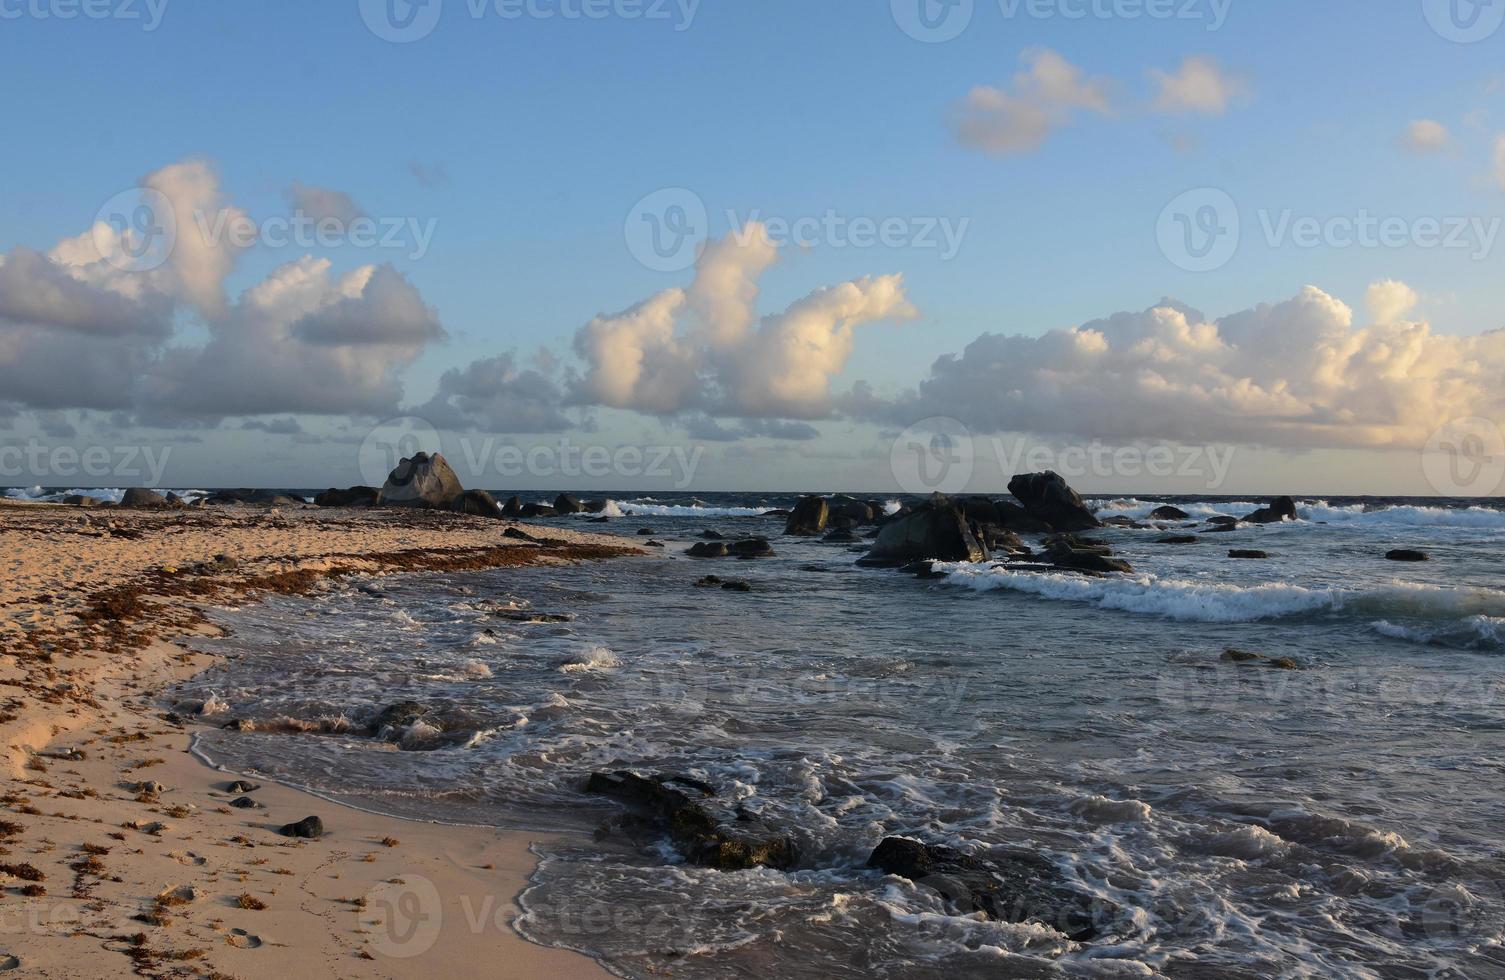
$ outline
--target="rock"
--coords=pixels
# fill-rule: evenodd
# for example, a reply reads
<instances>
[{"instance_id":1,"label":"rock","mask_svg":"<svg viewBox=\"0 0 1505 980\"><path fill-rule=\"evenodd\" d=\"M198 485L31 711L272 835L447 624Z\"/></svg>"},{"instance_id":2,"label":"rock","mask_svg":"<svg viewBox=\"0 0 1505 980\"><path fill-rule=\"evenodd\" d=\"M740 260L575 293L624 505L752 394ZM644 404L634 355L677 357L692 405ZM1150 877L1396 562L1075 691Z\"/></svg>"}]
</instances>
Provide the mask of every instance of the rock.
<instances>
[{"instance_id":1,"label":"rock","mask_svg":"<svg viewBox=\"0 0 1505 980\"><path fill-rule=\"evenodd\" d=\"M541 624L559 624L571 622L574 616L568 614L554 614L514 609L495 610L492 615L497 618L519 623L536 625Z\"/></svg>"},{"instance_id":2,"label":"rock","mask_svg":"<svg viewBox=\"0 0 1505 980\"><path fill-rule=\"evenodd\" d=\"M513 495L502 508L503 515L507 517L520 517L524 506L519 496Z\"/></svg>"},{"instance_id":3,"label":"rock","mask_svg":"<svg viewBox=\"0 0 1505 980\"><path fill-rule=\"evenodd\" d=\"M1222 515L1217 515L1208 518L1206 523L1212 525L1231 528L1239 524L1240 520L1234 517Z\"/></svg>"},{"instance_id":4,"label":"rock","mask_svg":"<svg viewBox=\"0 0 1505 980\"><path fill-rule=\"evenodd\" d=\"M1294 500L1288 496L1282 496L1272 501L1269 506L1257 510L1244 518L1247 523L1262 524L1280 523L1284 521L1297 519L1297 509Z\"/></svg>"},{"instance_id":5,"label":"rock","mask_svg":"<svg viewBox=\"0 0 1505 980\"><path fill-rule=\"evenodd\" d=\"M1294 659L1287 657L1274 658L1268 662L1268 666L1275 669L1290 670L1299 670L1300 666Z\"/></svg>"},{"instance_id":6,"label":"rock","mask_svg":"<svg viewBox=\"0 0 1505 980\"><path fill-rule=\"evenodd\" d=\"M1426 562L1431 560L1429 555L1422 551L1406 549L1398 549L1388 552L1385 556L1387 560L1399 562Z\"/></svg>"},{"instance_id":7,"label":"rock","mask_svg":"<svg viewBox=\"0 0 1505 980\"><path fill-rule=\"evenodd\" d=\"M260 785L248 781L240 780L233 781L225 788L225 792L232 794L239 795L251 793L261 789Z\"/></svg>"},{"instance_id":8,"label":"rock","mask_svg":"<svg viewBox=\"0 0 1505 980\"><path fill-rule=\"evenodd\" d=\"M389 476L378 497L378 503L382 506L441 509L447 508L453 500L464 493L464 488L442 455L419 452L412 457L401 461Z\"/></svg>"},{"instance_id":9,"label":"rock","mask_svg":"<svg viewBox=\"0 0 1505 980\"><path fill-rule=\"evenodd\" d=\"M868 524L875 520L881 510L874 510L870 503L848 495L834 495L827 500L828 512L831 518L842 518L851 522L854 527Z\"/></svg>"},{"instance_id":10,"label":"rock","mask_svg":"<svg viewBox=\"0 0 1505 980\"><path fill-rule=\"evenodd\" d=\"M1229 551L1228 556L1231 559L1256 560L1266 559L1270 557L1266 552L1257 550L1239 549L1234 549Z\"/></svg>"},{"instance_id":11,"label":"rock","mask_svg":"<svg viewBox=\"0 0 1505 980\"><path fill-rule=\"evenodd\" d=\"M862 540L856 533L851 530L846 529L830 531L822 539L823 542L830 543L857 543Z\"/></svg>"},{"instance_id":12,"label":"rock","mask_svg":"<svg viewBox=\"0 0 1505 980\"><path fill-rule=\"evenodd\" d=\"M727 545L723 542L699 542L687 550L686 554L693 558L726 558L730 553Z\"/></svg>"},{"instance_id":13,"label":"rock","mask_svg":"<svg viewBox=\"0 0 1505 980\"><path fill-rule=\"evenodd\" d=\"M1196 535L1171 535L1157 539L1156 544L1177 545L1198 543L1199 539Z\"/></svg>"},{"instance_id":14,"label":"rock","mask_svg":"<svg viewBox=\"0 0 1505 980\"><path fill-rule=\"evenodd\" d=\"M556 515L556 509L550 505L535 503L529 503L522 506L520 512L520 517L531 519L552 517Z\"/></svg>"},{"instance_id":15,"label":"rock","mask_svg":"<svg viewBox=\"0 0 1505 980\"><path fill-rule=\"evenodd\" d=\"M961 509L939 493L929 501L917 506L908 513L885 524L869 552L860 562L867 565L900 566L912 561L930 559L945 561L978 562L987 560L989 553L975 534Z\"/></svg>"},{"instance_id":16,"label":"rock","mask_svg":"<svg viewBox=\"0 0 1505 980\"><path fill-rule=\"evenodd\" d=\"M320 507L376 507L381 492L376 488L367 486L356 486L343 490L332 488L315 496L314 503Z\"/></svg>"},{"instance_id":17,"label":"rock","mask_svg":"<svg viewBox=\"0 0 1505 980\"><path fill-rule=\"evenodd\" d=\"M62 503L69 506L86 507L95 507L100 506L103 502L100 498L76 494L65 496Z\"/></svg>"},{"instance_id":18,"label":"rock","mask_svg":"<svg viewBox=\"0 0 1505 980\"><path fill-rule=\"evenodd\" d=\"M1224 652L1221 659L1225 662L1236 663L1244 663L1262 661L1266 659L1263 655L1256 653L1230 648Z\"/></svg>"},{"instance_id":19,"label":"rock","mask_svg":"<svg viewBox=\"0 0 1505 980\"><path fill-rule=\"evenodd\" d=\"M941 579L947 577L946 573L935 571L934 562L927 560L911 562L902 566L897 570L901 573L914 575L918 579Z\"/></svg>"},{"instance_id":20,"label":"rock","mask_svg":"<svg viewBox=\"0 0 1505 980\"><path fill-rule=\"evenodd\" d=\"M585 508L577 498L568 493L561 493L555 498L554 509L558 514L565 515L575 514L583 512Z\"/></svg>"},{"instance_id":21,"label":"rock","mask_svg":"<svg viewBox=\"0 0 1505 980\"><path fill-rule=\"evenodd\" d=\"M430 715L431 707L417 702L407 701L394 704L382 710L370 724L371 733L379 736L388 735L399 735L417 721Z\"/></svg>"},{"instance_id":22,"label":"rock","mask_svg":"<svg viewBox=\"0 0 1505 980\"><path fill-rule=\"evenodd\" d=\"M640 536L652 536L656 533L653 528L640 528L636 533Z\"/></svg>"},{"instance_id":23,"label":"rock","mask_svg":"<svg viewBox=\"0 0 1505 980\"><path fill-rule=\"evenodd\" d=\"M520 540L538 543L538 539L516 527L509 527L504 531L502 536L509 539Z\"/></svg>"},{"instance_id":24,"label":"rock","mask_svg":"<svg viewBox=\"0 0 1505 980\"><path fill-rule=\"evenodd\" d=\"M654 540L650 540L644 543L645 547L661 549L667 547L664 543Z\"/></svg>"},{"instance_id":25,"label":"rock","mask_svg":"<svg viewBox=\"0 0 1505 980\"><path fill-rule=\"evenodd\" d=\"M1156 520L1187 520L1190 516L1188 513L1174 506L1169 505L1165 505L1155 509L1150 513L1149 518Z\"/></svg>"},{"instance_id":26,"label":"rock","mask_svg":"<svg viewBox=\"0 0 1505 980\"><path fill-rule=\"evenodd\" d=\"M907 838L893 837L883 839L870 856L867 865L940 891L957 914L966 915L980 912L991 919L1013 923L1036 922L1045 924L1078 942L1087 942L1102 932L1101 923L1117 911L1067 887L1052 861L1024 851L997 849L979 857L948 847L924 844Z\"/></svg>"},{"instance_id":27,"label":"rock","mask_svg":"<svg viewBox=\"0 0 1505 980\"><path fill-rule=\"evenodd\" d=\"M485 517L498 518L502 517L502 511L496 500L489 492L482 490L470 490L461 494L451 502L450 509L460 513Z\"/></svg>"},{"instance_id":28,"label":"rock","mask_svg":"<svg viewBox=\"0 0 1505 980\"><path fill-rule=\"evenodd\" d=\"M727 591L744 592L751 592L752 588L750 583L740 580L725 580L713 575L705 577L695 583L698 588L720 588Z\"/></svg>"},{"instance_id":29,"label":"rock","mask_svg":"<svg viewBox=\"0 0 1505 980\"><path fill-rule=\"evenodd\" d=\"M800 499L787 520L785 531L786 535L815 536L824 532L830 516L830 509L828 503L824 498L816 496L808 496Z\"/></svg>"},{"instance_id":30,"label":"rock","mask_svg":"<svg viewBox=\"0 0 1505 980\"><path fill-rule=\"evenodd\" d=\"M1103 526L1132 529L1144 529L1148 526L1125 516L1116 516L1102 520Z\"/></svg>"},{"instance_id":31,"label":"rock","mask_svg":"<svg viewBox=\"0 0 1505 980\"><path fill-rule=\"evenodd\" d=\"M229 805L232 807L242 809L262 809L264 806L249 796L242 796L231 801Z\"/></svg>"},{"instance_id":32,"label":"rock","mask_svg":"<svg viewBox=\"0 0 1505 980\"><path fill-rule=\"evenodd\" d=\"M749 559L773 557L775 553L767 539L759 537L754 537L735 541L726 546L729 555L742 559Z\"/></svg>"},{"instance_id":33,"label":"rock","mask_svg":"<svg viewBox=\"0 0 1505 980\"><path fill-rule=\"evenodd\" d=\"M167 792L167 787L160 782L153 780L148 780L135 783L131 788L138 793L150 796L158 796L163 793Z\"/></svg>"},{"instance_id":34,"label":"rock","mask_svg":"<svg viewBox=\"0 0 1505 980\"><path fill-rule=\"evenodd\" d=\"M1046 533L1052 530L1051 526L1034 517L1020 505L1006 501L996 501L994 506L999 526L1017 533Z\"/></svg>"},{"instance_id":35,"label":"rock","mask_svg":"<svg viewBox=\"0 0 1505 980\"><path fill-rule=\"evenodd\" d=\"M120 503L121 507L140 508L163 509L171 507L167 499L151 490L143 488L130 488L125 491Z\"/></svg>"},{"instance_id":36,"label":"rock","mask_svg":"<svg viewBox=\"0 0 1505 980\"><path fill-rule=\"evenodd\" d=\"M311 815L299 821L282 826L277 832L283 836L296 838L316 839L324 835L324 829L321 819L317 816Z\"/></svg>"},{"instance_id":37,"label":"rock","mask_svg":"<svg viewBox=\"0 0 1505 980\"><path fill-rule=\"evenodd\" d=\"M1045 539L1046 557L1052 565L1058 568L1095 573L1128 573L1134 571L1128 562L1112 557L1112 549L1099 542L1078 538L1070 534L1058 534Z\"/></svg>"},{"instance_id":38,"label":"rock","mask_svg":"<svg viewBox=\"0 0 1505 980\"><path fill-rule=\"evenodd\" d=\"M705 540L717 541L724 540L725 535L718 531L708 529L702 532L699 536Z\"/></svg>"},{"instance_id":39,"label":"rock","mask_svg":"<svg viewBox=\"0 0 1505 980\"><path fill-rule=\"evenodd\" d=\"M718 870L731 871L762 867L787 871L797 863L798 850L791 837L773 832L742 812L733 821L720 819L705 805L693 799L684 791L667 784L672 782L695 789L703 799L709 796L707 784L678 777L644 777L631 772L621 771L613 773L592 773L586 787L587 792L609 796L646 814L690 862Z\"/></svg>"},{"instance_id":40,"label":"rock","mask_svg":"<svg viewBox=\"0 0 1505 980\"><path fill-rule=\"evenodd\" d=\"M594 499L583 502L583 507L585 512L595 514L600 514L607 510L609 501L605 499Z\"/></svg>"},{"instance_id":41,"label":"rock","mask_svg":"<svg viewBox=\"0 0 1505 980\"><path fill-rule=\"evenodd\" d=\"M1008 490L1023 506L1030 516L1058 531L1075 531L1100 527L1101 523L1086 507L1079 495L1056 473L1047 471L1043 473L1017 475L1010 480Z\"/></svg>"}]
</instances>

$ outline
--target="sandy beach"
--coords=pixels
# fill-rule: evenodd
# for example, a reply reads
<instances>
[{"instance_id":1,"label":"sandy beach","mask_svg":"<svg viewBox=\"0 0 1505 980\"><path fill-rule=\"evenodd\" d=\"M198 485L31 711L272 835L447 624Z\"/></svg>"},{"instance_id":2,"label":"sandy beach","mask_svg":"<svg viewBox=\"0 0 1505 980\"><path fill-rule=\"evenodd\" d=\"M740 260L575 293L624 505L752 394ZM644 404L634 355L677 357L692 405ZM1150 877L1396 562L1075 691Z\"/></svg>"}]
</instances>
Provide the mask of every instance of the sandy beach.
<instances>
[{"instance_id":1,"label":"sandy beach","mask_svg":"<svg viewBox=\"0 0 1505 980\"><path fill-rule=\"evenodd\" d=\"M9 778L0 819L0 969L41 977L329 975L355 977L456 976L484 962L490 976L606 976L588 958L527 943L511 929L513 903L534 867L531 835L406 821L355 810L280 785L230 789L238 775L214 770L190 752L196 719L164 711L154 698L162 689L211 665L214 660L177 644L208 629L200 609L273 591L300 592L331 575L410 573L601 559L635 553L632 543L605 535L522 527L536 541L505 537L509 522L419 511L212 507L162 511L5 504L0 511L0 732ZM318 815L325 833L312 841L283 836L278 827ZM261 808L239 809L228 804L249 795Z\"/></svg>"}]
</instances>

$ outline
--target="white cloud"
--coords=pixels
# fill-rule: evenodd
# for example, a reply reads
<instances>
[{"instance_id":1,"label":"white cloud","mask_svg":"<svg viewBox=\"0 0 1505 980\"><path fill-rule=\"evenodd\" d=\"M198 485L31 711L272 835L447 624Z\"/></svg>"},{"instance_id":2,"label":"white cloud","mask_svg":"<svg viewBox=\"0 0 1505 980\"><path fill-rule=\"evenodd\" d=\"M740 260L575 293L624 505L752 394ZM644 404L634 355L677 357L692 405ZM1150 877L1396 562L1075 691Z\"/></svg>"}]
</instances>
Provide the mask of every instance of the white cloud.
<instances>
[{"instance_id":1,"label":"white cloud","mask_svg":"<svg viewBox=\"0 0 1505 980\"><path fill-rule=\"evenodd\" d=\"M429 402L411 413L438 427L453 430L479 429L483 431L505 433L542 433L564 431L577 425L560 411L565 400L562 390L540 370L519 369L511 353L476 360L463 368L447 370L440 380L438 392Z\"/></svg>"},{"instance_id":2,"label":"white cloud","mask_svg":"<svg viewBox=\"0 0 1505 980\"><path fill-rule=\"evenodd\" d=\"M815 292L791 305L784 313L756 321L757 280L778 255L763 226L755 222L704 249L691 286L666 290L620 314L598 316L576 334L575 351L587 364L587 372L574 386L579 401L664 415L694 410L715 414L767 418L822 418L831 412L830 378L843 369L853 347L853 331L862 324L913 316L900 276L869 277Z\"/></svg>"},{"instance_id":3,"label":"white cloud","mask_svg":"<svg viewBox=\"0 0 1505 980\"><path fill-rule=\"evenodd\" d=\"M1243 81L1224 73L1215 59L1203 56L1188 56L1182 63L1178 71L1171 73L1152 68L1148 73L1158 89L1154 105L1158 111L1170 113L1198 113L1210 115L1224 114L1232 100L1247 93L1247 87Z\"/></svg>"},{"instance_id":4,"label":"white cloud","mask_svg":"<svg viewBox=\"0 0 1505 980\"><path fill-rule=\"evenodd\" d=\"M984 334L959 354L940 357L916 392L892 402L879 402L864 388L845 403L849 411L907 424L936 415L956 417L979 432L1012 431L1120 440L1219 441L1287 447L1420 447L1439 426L1461 417L1505 418L1505 330L1465 338L1435 333L1429 325L1385 318L1357 327L1350 307L1315 287L1306 287L1294 298L1213 320L1170 300L1141 313L1122 313L1078 327L1032 336ZM1414 294L1400 283L1383 283L1369 293L1377 312L1392 318L1404 315Z\"/></svg>"},{"instance_id":5,"label":"white cloud","mask_svg":"<svg viewBox=\"0 0 1505 980\"><path fill-rule=\"evenodd\" d=\"M961 144L996 156L1036 152L1054 130L1067 125L1078 110L1107 115L1110 111L1109 83L1103 78L1090 78L1055 51L1035 48L1022 54L1026 69L1014 75L1011 91L986 85L974 88L963 103L953 109L952 129Z\"/></svg>"},{"instance_id":6,"label":"white cloud","mask_svg":"<svg viewBox=\"0 0 1505 980\"><path fill-rule=\"evenodd\" d=\"M347 225L364 216L364 212L347 193L333 189L308 185L295 181L287 190L286 195L289 204L295 212L304 214L315 221L331 219Z\"/></svg>"},{"instance_id":7,"label":"white cloud","mask_svg":"<svg viewBox=\"0 0 1505 980\"><path fill-rule=\"evenodd\" d=\"M1402 140L1402 145L1413 152L1422 153L1437 152L1446 148L1451 138L1448 128L1443 124L1431 119L1414 120L1408 125Z\"/></svg>"},{"instance_id":8,"label":"white cloud","mask_svg":"<svg viewBox=\"0 0 1505 980\"><path fill-rule=\"evenodd\" d=\"M1398 321L1412 310L1418 303L1419 297L1415 290L1406 284L1396 280L1384 280L1372 284L1368 289L1366 295L1366 306L1373 320L1380 323L1390 323Z\"/></svg>"}]
</instances>

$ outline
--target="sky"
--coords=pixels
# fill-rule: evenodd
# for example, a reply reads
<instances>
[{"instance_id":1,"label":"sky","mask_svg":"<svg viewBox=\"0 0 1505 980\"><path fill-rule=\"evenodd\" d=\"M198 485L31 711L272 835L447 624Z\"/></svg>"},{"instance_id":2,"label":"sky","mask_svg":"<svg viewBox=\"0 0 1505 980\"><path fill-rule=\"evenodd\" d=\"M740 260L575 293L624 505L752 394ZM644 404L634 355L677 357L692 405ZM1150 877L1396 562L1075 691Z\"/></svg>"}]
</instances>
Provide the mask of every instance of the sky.
<instances>
[{"instance_id":1,"label":"sky","mask_svg":"<svg viewBox=\"0 0 1505 980\"><path fill-rule=\"evenodd\" d=\"M0 486L320 486L378 482L403 451L442 449L466 484L494 489L1000 491L1014 470L1051 467L1088 492L1501 494L1505 477L1505 341L1500 264L1505 255L1505 3L1467 0L758 0L356 0L189 3L185 0L0 0L0 76L7 82L0 173Z\"/></svg>"}]
</instances>

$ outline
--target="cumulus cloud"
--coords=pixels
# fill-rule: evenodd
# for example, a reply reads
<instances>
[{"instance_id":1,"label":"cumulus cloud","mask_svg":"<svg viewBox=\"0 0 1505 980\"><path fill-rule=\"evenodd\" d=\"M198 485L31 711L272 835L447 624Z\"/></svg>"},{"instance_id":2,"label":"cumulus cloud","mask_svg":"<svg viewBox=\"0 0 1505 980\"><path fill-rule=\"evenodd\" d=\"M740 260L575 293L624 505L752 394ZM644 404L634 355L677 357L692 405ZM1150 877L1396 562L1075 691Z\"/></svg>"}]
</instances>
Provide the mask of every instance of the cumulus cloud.
<instances>
[{"instance_id":1,"label":"cumulus cloud","mask_svg":"<svg viewBox=\"0 0 1505 980\"><path fill-rule=\"evenodd\" d=\"M1408 125L1402 139L1402 145L1413 152L1422 153L1429 153L1441 151L1447 147L1451 138L1448 128L1441 123L1430 119L1414 120Z\"/></svg>"},{"instance_id":2,"label":"cumulus cloud","mask_svg":"<svg viewBox=\"0 0 1505 980\"><path fill-rule=\"evenodd\" d=\"M959 354L940 357L914 393L886 402L861 389L844 402L848 411L904 425L932 416L953 416L979 431L1011 431L1125 440L1220 441L1288 447L1418 447L1440 426L1458 417L1505 417L1505 330L1464 338L1437 333L1427 323L1402 320L1415 295L1400 283L1382 283L1370 291L1370 303L1384 318L1360 327L1348 305L1312 286L1291 299L1212 320L1170 299L1141 313L1122 313L1075 328L1052 330L1040 336L984 334Z\"/></svg>"},{"instance_id":3,"label":"cumulus cloud","mask_svg":"<svg viewBox=\"0 0 1505 980\"><path fill-rule=\"evenodd\" d=\"M1022 54L1025 69L1014 76L1010 89L978 85L961 104L953 108L951 124L955 137L964 145L996 156L1030 153L1040 149L1053 131L1068 124L1079 110L1105 115L1110 112L1110 85L1105 79L1090 77L1052 49L1033 49Z\"/></svg>"},{"instance_id":4,"label":"cumulus cloud","mask_svg":"<svg viewBox=\"0 0 1505 980\"><path fill-rule=\"evenodd\" d=\"M300 213L316 221L329 219L348 225L357 219L366 216L364 212L347 193L333 189L308 185L295 180L285 193L288 203L295 213Z\"/></svg>"},{"instance_id":5,"label":"cumulus cloud","mask_svg":"<svg viewBox=\"0 0 1505 980\"><path fill-rule=\"evenodd\" d=\"M1215 59L1203 56L1191 56L1184 59L1179 69L1173 73L1151 68L1149 74L1157 89L1154 105L1158 111L1177 114L1190 113L1221 115L1226 112L1231 101L1247 93L1247 87L1242 80L1226 74Z\"/></svg>"},{"instance_id":6,"label":"cumulus cloud","mask_svg":"<svg viewBox=\"0 0 1505 980\"><path fill-rule=\"evenodd\" d=\"M686 432L692 439L703 441L734 442L750 438L765 438L784 441L809 441L820 437L820 431L807 423L773 419L743 419L730 426L723 425L720 421L704 415L694 415L684 420L683 424Z\"/></svg>"},{"instance_id":7,"label":"cumulus cloud","mask_svg":"<svg viewBox=\"0 0 1505 980\"><path fill-rule=\"evenodd\" d=\"M1371 284L1366 293L1366 306L1373 321L1381 323L1396 322L1412 311L1419 301L1419 297L1415 290L1403 282L1388 279Z\"/></svg>"},{"instance_id":8,"label":"cumulus cloud","mask_svg":"<svg viewBox=\"0 0 1505 980\"><path fill-rule=\"evenodd\" d=\"M259 431L275 435L296 435L305 433L303 427L296 418L288 417L289 418L267 420L257 419L246 420L242 423L241 428L248 431Z\"/></svg>"},{"instance_id":9,"label":"cumulus cloud","mask_svg":"<svg viewBox=\"0 0 1505 980\"><path fill-rule=\"evenodd\" d=\"M411 413L438 427L453 430L477 430L502 433L545 433L562 431L575 427L575 423L563 413L564 393L556 383L539 370L519 368L513 355L508 353L475 361L464 367L446 371L441 378L435 397Z\"/></svg>"},{"instance_id":10,"label":"cumulus cloud","mask_svg":"<svg viewBox=\"0 0 1505 980\"><path fill-rule=\"evenodd\" d=\"M588 367L572 388L578 401L663 415L697 410L711 415L803 419L826 417L831 412L830 379L843 369L852 350L854 330L865 324L914 316L899 276L868 277L812 293L779 314L757 320L757 279L778 257L764 227L755 222L704 249L691 286L666 290L619 314L598 316L579 330L573 346Z\"/></svg>"},{"instance_id":11,"label":"cumulus cloud","mask_svg":"<svg viewBox=\"0 0 1505 980\"><path fill-rule=\"evenodd\" d=\"M162 268L177 281L168 291L179 295L211 320L223 316L226 308L224 283L237 258L237 250L229 230L239 221L247 220L246 212L224 201L217 174L206 160L188 160L159 169L142 180L142 185L163 195L170 206L170 215L157 215L160 220L172 220L176 227L176 236L168 264Z\"/></svg>"}]
</instances>

